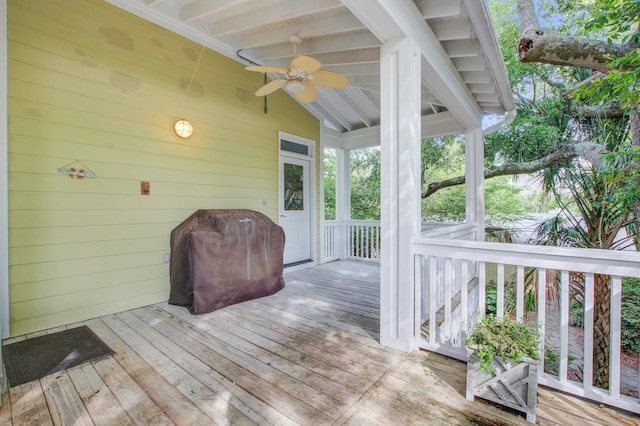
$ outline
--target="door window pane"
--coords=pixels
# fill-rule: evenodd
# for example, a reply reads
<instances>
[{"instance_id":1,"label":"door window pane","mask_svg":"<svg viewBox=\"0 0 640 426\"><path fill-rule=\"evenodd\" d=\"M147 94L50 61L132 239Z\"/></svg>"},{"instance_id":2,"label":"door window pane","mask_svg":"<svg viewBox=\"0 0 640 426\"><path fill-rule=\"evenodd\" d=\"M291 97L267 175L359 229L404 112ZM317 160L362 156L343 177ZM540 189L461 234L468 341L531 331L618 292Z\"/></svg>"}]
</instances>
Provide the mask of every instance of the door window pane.
<instances>
[{"instance_id":1,"label":"door window pane","mask_svg":"<svg viewBox=\"0 0 640 426\"><path fill-rule=\"evenodd\" d=\"M302 165L284 163L284 210L304 210L304 196L303 191L304 185L304 169Z\"/></svg>"}]
</instances>

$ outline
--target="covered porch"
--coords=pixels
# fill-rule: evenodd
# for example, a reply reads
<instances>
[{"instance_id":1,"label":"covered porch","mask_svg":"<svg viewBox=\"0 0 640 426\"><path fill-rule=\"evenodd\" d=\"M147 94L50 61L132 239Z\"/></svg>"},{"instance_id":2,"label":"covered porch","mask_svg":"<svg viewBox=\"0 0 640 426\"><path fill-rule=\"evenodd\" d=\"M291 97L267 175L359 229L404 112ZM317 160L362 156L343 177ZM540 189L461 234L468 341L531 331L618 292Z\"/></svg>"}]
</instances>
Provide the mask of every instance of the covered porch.
<instances>
[{"instance_id":1,"label":"covered porch","mask_svg":"<svg viewBox=\"0 0 640 426\"><path fill-rule=\"evenodd\" d=\"M231 306L210 314L192 316L185 309L161 303L84 322L116 351L115 355L13 388L3 394L0 412L0 424L230 424L526 424L524 418L478 400L471 402L465 399L465 364L435 353L420 351L408 353L379 345L379 265L367 262L339 261L285 274L287 287L276 295ZM638 418L540 387L537 416L539 424L637 424Z\"/></svg>"}]
</instances>

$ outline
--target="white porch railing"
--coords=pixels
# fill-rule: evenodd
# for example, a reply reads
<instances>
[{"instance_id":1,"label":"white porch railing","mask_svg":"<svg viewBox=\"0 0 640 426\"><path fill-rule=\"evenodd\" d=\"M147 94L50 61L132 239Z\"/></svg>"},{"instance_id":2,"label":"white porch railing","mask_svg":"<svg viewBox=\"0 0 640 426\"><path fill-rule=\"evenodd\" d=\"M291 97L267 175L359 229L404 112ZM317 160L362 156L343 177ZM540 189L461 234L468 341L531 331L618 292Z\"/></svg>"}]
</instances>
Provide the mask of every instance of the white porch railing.
<instances>
[{"instance_id":1,"label":"white porch railing","mask_svg":"<svg viewBox=\"0 0 640 426\"><path fill-rule=\"evenodd\" d=\"M322 263L340 259L363 260L376 262L380 262L380 221L349 220L347 221L325 221L322 226L321 261Z\"/></svg>"},{"instance_id":2,"label":"white porch railing","mask_svg":"<svg viewBox=\"0 0 640 426\"><path fill-rule=\"evenodd\" d=\"M339 221L325 221L322 226L321 253L321 263L324 263L340 259L341 257L341 248L343 224Z\"/></svg>"},{"instance_id":3,"label":"white porch railing","mask_svg":"<svg viewBox=\"0 0 640 426\"><path fill-rule=\"evenodd\" d=\"M351 220L346 222L347 238L346 257L349 259L374 261L379 263L380 259L380 243L381 239L380 226L380 221L375 221Z\"/></svg>"},{"instance_id":4,"label":"white porch railing","mask_svg":"<svg viewBox=\"0 0 640 426\"><path fill-rule=\"evenodd\" d=\"M495 282L495 309L498 316L510 314L519 319L538 320L545 336L540 346L541 359L545 357L545 344L552 346L553 360L556 364L553 372L541 372L540 384L640 414L639 398L621 394L621 277L640 277L640 255L636 252L629 252L463 241L423 238L414 244L416 293L416 333L421 347L466 360L467 355L462 341L478 312L484 312L488 281L486 264L497 263ZM598 274L610 276L609 381L607 390L593 386L594 344L594 299L594 279ZM576 281L584 286L583 299L584 326L580 328L570 326L570 300L576 293ZM572 335L576 330L584 335L582 348L578 351L574 342L582 340ZM631 381L637 391L639 380L637 369L632 369ZM505 265L512 265L516 272L513 277L505 277ZM525 305L533 299L535 312L527 316ZM449 234L466 238L466 234L461 229ZM582 359L582 367L576 364L576 358ZM557 297L550 297L556 289Z\"/></svg>"},{"instance_id":5,"label":"white porch railing","mask_svg":"<svg viewBox=\"0 0 640 426\"><path fill-rule=\"evenodd\" d=\"M425 238L434 238L450 240L469 240L471 241L476 240L477 225L473 224L444 224L425 222L421 225L423 230L422 237Z\"/></svg>"},{"instance_id":6,"label":"white porch railing","mask_svg":"<svg viewBox=\"0 0 640 426\"><path fill-rule=\"evenodd\" d=\"M355 260L380 261L380 221L374 220L350 220L346 221L328 220L323 222L321 233L321 264L343 258ZM422 222L422 235L431 238L440 238L460 240L476 240L476 227L472 225L431 222Z\"/></svg>"}]
</instances>

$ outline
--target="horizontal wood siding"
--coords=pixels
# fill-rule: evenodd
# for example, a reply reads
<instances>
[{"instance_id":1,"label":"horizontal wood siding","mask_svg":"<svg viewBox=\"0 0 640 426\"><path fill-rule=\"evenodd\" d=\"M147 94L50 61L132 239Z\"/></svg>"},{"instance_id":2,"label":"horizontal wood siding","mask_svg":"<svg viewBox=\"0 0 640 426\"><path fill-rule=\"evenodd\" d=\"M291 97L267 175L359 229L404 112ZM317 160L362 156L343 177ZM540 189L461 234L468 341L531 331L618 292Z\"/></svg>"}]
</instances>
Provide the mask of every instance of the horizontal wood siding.
<instances>
[{"instance_id":1,"label":"horizontal wood siding","mask_svg":"<svg viewBox=\"0 0 640 426\"><path fill-rule=\"evenodd\" d=\"M169 292L168 265L163 263L163 253L169 253L169 231L198 208L247 208L260 211L277 221L278 161L277 134L279 130L319 141L319 122L282 91L269 96L269 114L263 113L263 99L252 94L263 82L261 74L245 72L242 65L206 48L188 95L184 97L203 47L99 0L10 0L8 4L9 110L9 254L11 335L15 336L166 300ZM97 174L97 179L77 179L57 173L57 169L78 160ZM196 129L191 139L181 140L171 132L171 124L179 115L190 120ZM150 181L151 196L140 196L140 181Z\"/></svg>"}]
</instances>

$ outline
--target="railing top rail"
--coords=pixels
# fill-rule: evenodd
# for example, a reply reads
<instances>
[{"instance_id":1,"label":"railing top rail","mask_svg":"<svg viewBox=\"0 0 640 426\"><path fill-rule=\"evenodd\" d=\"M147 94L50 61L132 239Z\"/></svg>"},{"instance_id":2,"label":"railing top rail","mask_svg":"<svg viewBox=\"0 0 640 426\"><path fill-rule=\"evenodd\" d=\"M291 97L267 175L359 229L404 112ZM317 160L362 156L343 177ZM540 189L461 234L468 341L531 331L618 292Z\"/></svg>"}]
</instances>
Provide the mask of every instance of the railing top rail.
<instances>
[{"instance_id":1,"label":"railing top rail","mask_svg":"<svg viewBox=\"0 0 640 426\"><path fill-rule=\"evenodd\" d=\"M413 248L415 254L446 256L486 262L585 272L624 276L640 277L640 253L633 251L627 251L558 247L502 243L451 240L418 238L414 241Z\"/></svg>"},{"instance_id":2,"label":"railing top rail","mask_svg":"<svg viewBox=\"0 0 640 426\"><path fill-rule=\"evenodd\" d=\"M450 227L459 225L459 223L441 222L427 221L423 221L422 223L422 227L425 228L429 228L433 229L446 227Z\"/></svg>"},{"instance_id":3,"label":"railing top rail","mask_svg":"<svg viewBox=\"0 0 640 426\"><path fill-rule=\"evenodd\" d=\"M423 238L437 238L446 235L468 231L472 231L476 229L476 224L461 223L463 224L450 225L441 227L423 232L422 235Z\"/></svg>"},{"instance_id":4,"label":"railing top rail","mask_svg":"<svg viewBox=\"0 0 640 426\"><path fill-rule=\"evenodd\" d=\"M351 219L344 222L348 225L369 226L380 226L380 221L378 220L351 220Z\"/></svg>"}]
</instances>

